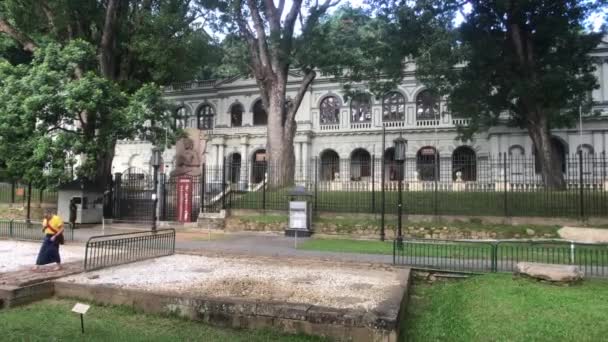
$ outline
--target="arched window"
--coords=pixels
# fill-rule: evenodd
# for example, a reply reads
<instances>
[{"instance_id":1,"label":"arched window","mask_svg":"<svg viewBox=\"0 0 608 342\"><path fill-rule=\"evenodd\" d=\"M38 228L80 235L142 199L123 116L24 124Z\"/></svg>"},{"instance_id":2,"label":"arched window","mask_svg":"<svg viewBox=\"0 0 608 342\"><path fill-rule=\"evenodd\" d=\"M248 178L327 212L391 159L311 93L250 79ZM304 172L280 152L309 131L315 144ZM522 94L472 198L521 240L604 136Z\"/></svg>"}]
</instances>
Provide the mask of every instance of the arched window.
<instances>
[{"instance_id":1,"label":"arched window","mask_svg":"<svg viewBox=\"0 0 608 342\"><path fill-rule=\"evenodd\" d=\"M582 153L583 173L585 175L589 175L593 173L596 165L595 161L594 150L593 146L586 144L577 146L577 153ZM577 155L576 161L579 160Z\"/></svg>"},{"instance_id":2,"label":"arched window","mask_svg":"<svg viewBox=\"0 0 608 342\"><path fill-rule=\"evenodd\" d=\"M384 96L383 101L383 121L387 122L390 121L404 121L405 117L405 97L401 93L397 92L390 92Z\"/></svg>"},{"instance_id":3,"label":"arched window","mask_svg":"<svg viewBox=\"0 0 608 342\"><path fill-rule=\"evenodd\" d=\"M233 104L230 108L231 123L231 127L241 127L242 125L242 118L244 110L244 109L243 105L237 102Z\"/></svg>"},{"instance_id":4,"label":"arched window","mask_svg":"<svg viewBox=\"0 0 608 342\"><path fill-rule=\"evenodd\" d=\"M253 153L252 159L251 176L251 182L255 184L260 183L264 180L267 169L267 158L265 149L259 149Z\"/></svg>"},{"instance_id":5,"label":"arched window","mask_svg":"<svg viewBox=\"0 0 608 342\"><path fill-rule=\"evenodd\" d=\"M209 104L205 104L200 107L198 111L197 116L198 123L197 128L204 130L208 130L213 128L214 117L215 113L212 106L208 105Z\"/></svg>"},{"instance_id":6,"label":"arched window","mask_svg":"<svg viewBox=\"0 0 608 342\"><path fill-rule=\"evenodd\" d=\"M439 97L432 91L427 89L422 91L417 95L416 100L416 118L420 120L424 120L435 119L440 115L440 108Z\"/></svg>"},{"instance_id":7,"label":"arched window","mask_svg":"<svg viewBox=\"0 0 608 342\"><path fill-rule=\"evenodd\" d=\"M368 151L364 149L360 148L353 151L351 155L351 180L358 181L365 177L369 177L371 174L371 157Z\"/></svg>"},{"instance_id":8,"label":"arched window","mask_svg":"<svg viewBox=\"0 0 608 342\"><path fill-rule=\"evenodd\" d=\"M255 126L260 125L267 125L268 120L267 113L266 109L265 109L261 99L257 101L256 101L253 107L253 125Z\"/></svg>"},{"instance_id":9,"label":"arched window","mask_svg":"<svg viewBox=\"0 0 608 342\"><path fill-rule=\"evenodd\" d=\"M355 95L351 100L350 110L351 114L351 123L371 122L371 100L369 95L363 94Z\"/></svg>"},{"instance_id":10,"label":"arched window","mask_svg":"<svg viewBox=\"0 0 608 342\"><path fill-rule=\"evenodd\" d=\"M336 180L337 175L339 179L340 165L340 159L338 154L334 150L328 149L322 152L320 156L320 177L322 181L332 181Z\"/></svg>"},{"instance_id":11,"label":"arched window","mask_svg":"<svg viewBox=\"0 0 608 342\"><path fill-rule=\"evenodd\" d=\"M452 180L472 181L476 181L476 155L474 150L469 147L465 146L461 146L454 150L452 157Z\"/></svg>"},{"instance_id":12,"label":"arched window","mask_svg":"<svg viewBox=\"0 0 608 342\"><path fill-rule=\"evenodd\" d=\"M593 146L586 144L582 144L584 145L579 145L577 148L577 153L582 152L583 154L583 156L589 155L593 155L594 154L594 150Z\"/></svg>"},{"instance_id":13,"label":"arched window","mask_svg":"<svg viewBox=\"0 0 608 342\"><path fill-rule=\"evenodd\" d=\"M508 154L509 160L508 164L510 168L512 177L513 176L525 175L526 171L528 162L525 157L525 151L523 147L519 145L514 145L509 147ZM518 179L512 179L516 181Z\"/></svg>"},{"instance_id":14,"label":"arched window","mask_svg":"<svg viewBox=\"0 0 608 342\"><path fill-rule=\"evenodd\" d=\"M175 127L183 129L188 127L188 111L186 107L180 106L182 107L177 108L175 112Z\"/></svg>"},{"instance_id":15,"label":"arched window","mask_svg":"<svg viewBox=\"0 0 608 342\"><path fill-rule=\"evenodd\" d=\"M434 147L428 146L420 149L417 153L416 160L418 176L419 180L426 181L430 181L439 180L439 154Z\"/></svg>"},{"instance_id":16,"label":"arched window","mask_svg":"<svg viewBox=\"0 0 608 342\"><path fill-rule=\"evenodd\" d=\"M566 171L566 147L562 141L555 137L551 137L551 144L552 152L555 157L554 161L554 165L550 166L556 169L561 170L564 174ZM539 159L540 159L538 151L535 148L535 172L540 175L541 171L541 165Z\"/></svg>"},{"instance_id":17,"label":"arched window","mask_svg":"<svg viewBox=\"0 0 608 342\"><path fill-rule=\"evenodd\" d=\"M339 124L340 105L341 107L340 102L338 98L334 96L327 96L321 101L320 106L320 124L322 125Z\"/></svg>"}]
</instances>

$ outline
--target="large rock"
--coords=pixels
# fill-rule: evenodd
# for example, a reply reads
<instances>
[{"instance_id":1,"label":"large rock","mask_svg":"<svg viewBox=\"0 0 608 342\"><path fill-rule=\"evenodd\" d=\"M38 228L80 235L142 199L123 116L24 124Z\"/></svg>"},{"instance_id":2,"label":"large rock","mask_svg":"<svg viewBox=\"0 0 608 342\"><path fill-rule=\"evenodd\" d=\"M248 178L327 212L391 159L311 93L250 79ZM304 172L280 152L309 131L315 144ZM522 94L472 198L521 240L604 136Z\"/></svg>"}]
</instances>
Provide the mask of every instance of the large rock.
<instances>
[{"instance_id":1,"label":"large rock","mask_svg":"<svg viewBox=\"0 0 608 342\"><path fill-rule=\"evenodd\" d=\"M575 227L564 227L558 230L559 236L563 239L577 242L590 243L608 243L608 229L593 228Z\"/></svg>"},{"instance_id":2,"label":"large rock","mask_svg":"<svg viewBox=\"0 0 608 342\"><path fill-rule=\"evenodd\" d=\"M556 282L575 282L583 279L584 273L580 270L578 266L572 265L546 264L541 263L521 262L516 265L516 274L523 274L538 279Z\"/></svg>"}]
</instances>

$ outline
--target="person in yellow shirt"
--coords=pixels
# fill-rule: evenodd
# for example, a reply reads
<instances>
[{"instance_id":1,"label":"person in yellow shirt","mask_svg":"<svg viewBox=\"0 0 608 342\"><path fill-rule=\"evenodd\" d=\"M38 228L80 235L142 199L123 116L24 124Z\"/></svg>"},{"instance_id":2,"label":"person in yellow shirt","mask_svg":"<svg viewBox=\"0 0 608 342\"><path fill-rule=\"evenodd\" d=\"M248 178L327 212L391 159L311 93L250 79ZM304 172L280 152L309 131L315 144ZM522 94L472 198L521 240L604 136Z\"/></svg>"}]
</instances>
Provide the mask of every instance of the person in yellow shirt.
<instances>
[{"instance_id":1,"label":"person in yellow shirt","mask_svg":"<svg viewBox=\"0 0 608 342\"><path fill-rule=\"evenodd\" d=\"M61 260L59 252L59 246L63 241L63 234L64 228L62 219L52 211L46 211L43 222L43 231L45 235L43 242L36 261L36 265L32 270L37 271L41 265L45 265L53 263L57 265L51 270L55 271L61 269Z\"/></svg>"}]
</instances>

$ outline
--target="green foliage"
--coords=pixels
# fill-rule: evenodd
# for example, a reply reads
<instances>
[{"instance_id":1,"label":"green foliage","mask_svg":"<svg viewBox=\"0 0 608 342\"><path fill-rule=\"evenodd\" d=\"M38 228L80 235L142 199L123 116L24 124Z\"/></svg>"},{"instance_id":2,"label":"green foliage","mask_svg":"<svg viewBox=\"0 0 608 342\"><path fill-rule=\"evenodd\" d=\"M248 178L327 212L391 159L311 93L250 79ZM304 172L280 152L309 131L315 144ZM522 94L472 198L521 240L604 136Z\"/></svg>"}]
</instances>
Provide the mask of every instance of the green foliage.
<instances>
[{"instance_id":1,"label":"green foliage","mask_svg":"<svg viewBox=\"0 0 608 342\"><path fill-rule=\"evenodd\" d=\"M471 10L464 15L464 22L454 31L450 24L455 14L461 10L457 1L447 0L436 0L424 9L428 13L445 13L444 24L434 31L434 39L427 39L422 49L424 53L417 60L417 74L424 83L447 96L450 111L456 116L471 117L471 126L462 129L462 137L468 139L476 132L505 120L508 124L527 129L542 125L546 119L549 128L569 127L578 115L580 105L588 112L591 104L588 93L598 85L593 73L594 67L590 52L599 44L604 32L591 32L585 28L585 22L589 15L603 5L603 1L596 2L537 0L511 2L497 1L472 2Z\"/></svg>"},{"instance_id":2,"label":"green foliage","mask_svg":"<svg viewBox=\"0 0 608 342\"><path fill-rule=\"evenodd\" d=\"M73 40L63 47L55 43L50 43L45 47L37 50L30 64L11 65L7 60L0 60L0 153L3 157L7 171L12 177L39 186L53 185L72 176L67 171L76 165L79 156L87 156L80 160L75 173L92 179L96 171L97 156L113 148L117 139L132 139L138 137L153 141L165 136L161 128L170 122L159 88L152 84L145 85L131 95L121 91L117 84L96 72L96 56L94 47L82 40ZM160 124L151 126L152 121Z\"/></svg>"}]
</instances>

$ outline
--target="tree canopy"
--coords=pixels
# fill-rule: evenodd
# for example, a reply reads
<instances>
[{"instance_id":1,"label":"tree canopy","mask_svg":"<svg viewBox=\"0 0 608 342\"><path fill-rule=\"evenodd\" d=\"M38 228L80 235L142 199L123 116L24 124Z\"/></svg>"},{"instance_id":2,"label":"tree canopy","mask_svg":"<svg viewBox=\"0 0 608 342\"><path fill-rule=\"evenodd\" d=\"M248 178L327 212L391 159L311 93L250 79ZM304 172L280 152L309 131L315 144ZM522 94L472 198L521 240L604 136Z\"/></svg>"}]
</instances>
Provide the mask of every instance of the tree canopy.
<instances>
[{"instance_id":1,"label":"tree canopy","mask_svg":"<svg viewBox=\"0 0 608 342\"><path fill-rule=\"evenodd\" d=\"M112 81L100 75L96 67L96 57L94 47L81 40L73 40L63 47L57 43L50 43L36 50L32 63L13 65L4 60L0 61L0 147L7 173L14 177L38 187L54 185L73 176L65 171L76 167L76 175L87 177L95 173L97 160L96 156L113 147L113 142L119 139L141 138L151 141L164 140L163 124L168 124L170 117L166 112L158 87L153 84L142 85L134 94L126 94ZM86 132L86 119L98 122L93 132ZM152 121L162 125L151 125Z\"/></svg>"},{"instance_id":2,"label":"tree canopy","mask_svg":"<svg viewBox=\"0 0 608 342\"><path fill-rule=\"evenodd\" d=\"M4 58L2 67L7 79L2 79L2 92L8 96L12 88L20 97L22 105L14 101L0 104L0 125L10 127L18 115L25 117L21 134L33 137L43 129L52 129L54 133L39 137L39 143L20 145L23 151L22 166L31 165L32 169L12 167L14 177L36 179L34 169L40 166L39 157L60 146L83 160L77 165L78 173L104 185L109 177L117 139L132 137L151 121L156 125L167 124L159 85L211 75L211 65L217 60L218 54L209 37L197 22L207 13L187 0L85 0L81 1L5 0L0 3L0 56ZM69 163L59 158L52 171L61 173ZM12 134L15 143L3 138L4 150L9 152L20 136ZM66 125L74 127L72 133L63 129ZM17 165L15 159L5 164ZM23 83L26 78L30 84Z\"/></svg>"}]
</instances>

